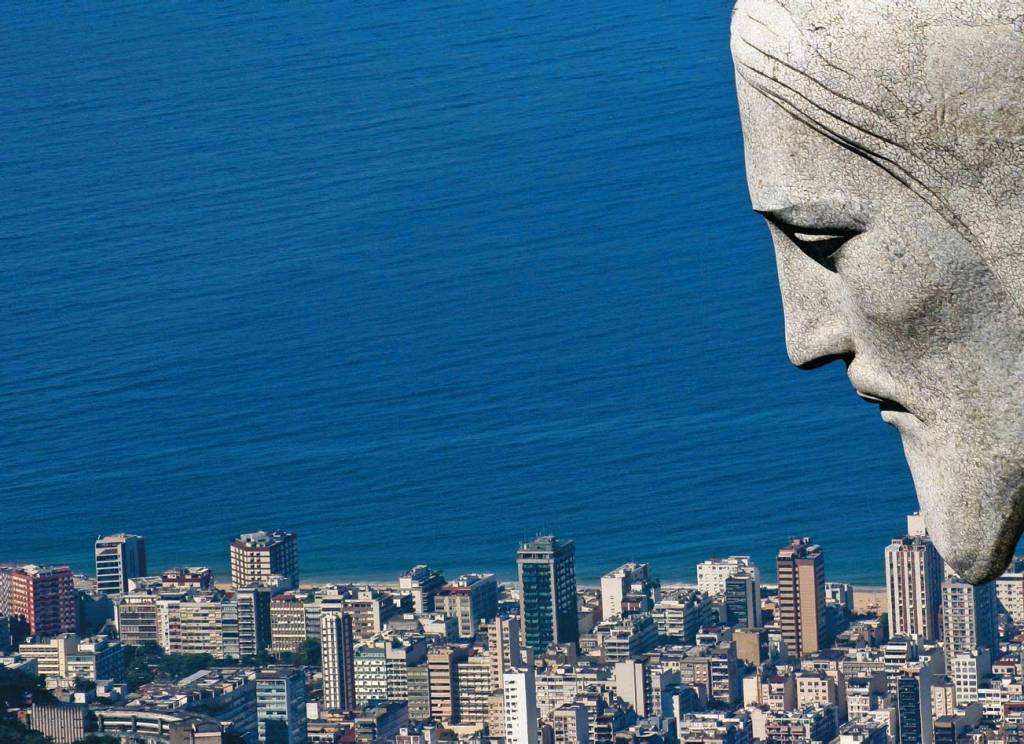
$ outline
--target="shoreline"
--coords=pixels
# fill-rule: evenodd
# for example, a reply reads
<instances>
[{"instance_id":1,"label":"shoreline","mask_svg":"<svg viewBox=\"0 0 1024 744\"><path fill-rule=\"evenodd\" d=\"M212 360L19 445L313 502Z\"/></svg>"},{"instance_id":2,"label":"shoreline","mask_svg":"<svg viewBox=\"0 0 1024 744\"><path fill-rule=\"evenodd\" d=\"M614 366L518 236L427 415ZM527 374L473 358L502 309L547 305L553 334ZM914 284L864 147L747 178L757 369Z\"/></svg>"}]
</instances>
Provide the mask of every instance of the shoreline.
<instances>
[{"instance_id":1,"label":"shoreline","mask_svg":"<svg viewBox=\"0 0 1024 744\"><path fill-rule=\"evenodd\" d=\"M398 589L400 584L394 579L375 579L364 577L346 577L315 575L314 576L300 579L299 589L304 589L333 584L342 584L361 585L385 588ZM827 583L848 583L852 591L863 592L886 592L885 584L862 584L852 583L840 580L827 580ZM685 589L697 589L697 584L695 580L673 580L661 580L661 586L662 590ZM600 580L595 580L577 581L577 590L600 590ZM499 585L516 585L516 578L505 578L497 577ZM761 589L777 590L777 582L761 582ZM229 583L216 582L218 586L230 586Z\"/></svg>"}]
</instances>

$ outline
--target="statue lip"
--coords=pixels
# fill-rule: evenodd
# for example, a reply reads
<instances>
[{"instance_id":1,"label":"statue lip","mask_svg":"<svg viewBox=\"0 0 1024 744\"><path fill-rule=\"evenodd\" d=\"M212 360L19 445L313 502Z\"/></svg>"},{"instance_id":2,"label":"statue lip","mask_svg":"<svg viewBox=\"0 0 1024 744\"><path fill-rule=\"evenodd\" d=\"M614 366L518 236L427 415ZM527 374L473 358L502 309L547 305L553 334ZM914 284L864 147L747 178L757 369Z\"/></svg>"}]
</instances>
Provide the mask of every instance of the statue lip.
<instances>
[{"instance_id":1,"label":"statue lip","mask_svg":"<svg viewBox=\"0 0 1024 744\"><path fill-rule=\"evenodd\" d=\"M917 418L914 414L901 404L893 399L874 394L873 392L868 392L855 387L855 391L860 398L864 401L878 406L883 419L888 423L900 414L905 414Z\"/></svg>"},{"instance_id":2,"label":"statue lip","mask_svg":"<svg viewBox=\"0 0 1024 744\"><path fill-rule=\"evenodd\" d=\"M891 424L909 419L921 421L920 417L888 393L894 386L886 383L883 375L881 380L879 374L868 367L863 367L854 359L848 365L847 372L851 385L858 396L864 401L878 406L883 421Z\"/></svg>"}]
</instances>

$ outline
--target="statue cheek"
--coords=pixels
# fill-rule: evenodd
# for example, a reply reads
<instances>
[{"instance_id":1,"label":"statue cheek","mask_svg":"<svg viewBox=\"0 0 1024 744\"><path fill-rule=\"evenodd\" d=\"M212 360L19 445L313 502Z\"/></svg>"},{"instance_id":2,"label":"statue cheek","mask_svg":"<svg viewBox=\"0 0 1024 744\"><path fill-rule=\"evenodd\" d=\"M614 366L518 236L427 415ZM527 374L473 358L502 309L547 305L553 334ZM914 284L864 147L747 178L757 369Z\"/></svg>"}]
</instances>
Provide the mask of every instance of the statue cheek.
<instances>
[{"instance_id":1,"label":"statue cheek","mask_svg":"<svg viewBox=\"0 0 1024 744\"><path fill-rule=\"evenodd\" d=\"M879 331L898 337L900 344L909 348L919 345L927 347L938 341L962 338L971 332L978 293L992 293L984 278L985 270L973 257L974 253L958 234L948 229L931 230L927 224L918 223L919 230L877 230L865 235L850 245L838 264L851 307L861 321Z\"/></svg>"},{"instance_id":2,"label":"statue cheek","mask_svg":"<svg viewBox=\"0 0 1024 744\"><path fill-rule=\"evenodd\" d=\"M887 236L873 236L870 241L862 240L845 252L838 264L850 308L863 322L874 326L889 327L895 332L911 335L915 328L929 324L929 317L940 310L946 290L935 265L928 258L928 251L912 242Z\"/></svg>"}]
</instances>

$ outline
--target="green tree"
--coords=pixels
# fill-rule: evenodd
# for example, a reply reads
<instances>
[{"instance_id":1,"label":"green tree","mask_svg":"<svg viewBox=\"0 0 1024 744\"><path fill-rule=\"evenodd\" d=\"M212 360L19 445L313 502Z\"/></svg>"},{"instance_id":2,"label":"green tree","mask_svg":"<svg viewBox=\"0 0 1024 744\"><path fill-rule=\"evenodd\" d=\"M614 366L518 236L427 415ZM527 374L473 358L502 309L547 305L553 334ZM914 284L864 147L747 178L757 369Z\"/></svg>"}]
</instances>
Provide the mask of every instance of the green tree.
<instances>
[{"instance_id":1,"label":"green tree","mask_svg":"<svg viewBox=\"0 0 1024 744\"><path fill-rule=\"evenodd\" d=\"M18 721L13 719L0 719L0 744L53 744L52 739L39 732L29 729Z\"/></svg>"},{"instance_id":2,"label":"green tree","mask_svg":"<svg viewBox=\"0 0 1024 744\"><path fill-rule=\"evenodd\" d=\"M126 681L130 690L134 690L153 681L154 677L153 669L155 669L165 654L159 645L148 641L139 646L125 646L125 659Z\"/></svg>"},{"instance_id":3,"label":"green tree","mask_svg":"<svg viewBox=\"0 0 1024 744\"><path fill-rule=\"evenodd\" d=\"M304 666L319 666L321 662L321 645L317 640L308 639L301 644L296 652L296 664Z\"/></svg>"},{"instance_id":4,"label":"green tree","mask_svg":"<svg viewBox=\"0 0 1024 744\"><path fill-rule=\"evenodd\" d=\"M0 711L5 711L9 708L22 707L30 702L45 703L52 703L56 701L53 695L46 689L43 677L18 670L13 670L0 666Z\"/></svg>"},{"instance_id":5,"label":"green tree","mask_svg":"<svg viewBox=\"0 0 1024 744\"><path fill-rule=\"evenodd\" d=\"M158 668L161 675L170 679L177 680L191 675L198 671L215 665L215 658L207 653L202 654L178 654L166 655L158 662Z\"/></svg>"},{"instance_id":6,"label":"green tree","mask_svg":"<svg viewBox=\"0 0 1024 744\"><path fill-rule=\"evenodd\" d=\"M120 744L120 738L102 734L90 734L85 737L77 741L75 744Z\"/></svg>"}]
</instances>

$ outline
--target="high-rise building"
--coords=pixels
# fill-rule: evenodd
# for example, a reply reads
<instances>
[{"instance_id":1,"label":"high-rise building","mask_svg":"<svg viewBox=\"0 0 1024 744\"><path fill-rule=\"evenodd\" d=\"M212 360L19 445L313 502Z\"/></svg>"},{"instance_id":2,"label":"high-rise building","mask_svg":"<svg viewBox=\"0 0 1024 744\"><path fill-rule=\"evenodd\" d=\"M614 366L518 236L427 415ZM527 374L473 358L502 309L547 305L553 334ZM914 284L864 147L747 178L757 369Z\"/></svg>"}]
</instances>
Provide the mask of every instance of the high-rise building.
<instances>
[{"instance_id":1,"label":"high-rise building","mask_svg":"<svg viewBox=\"0 0 1024 744\"><path fill-rule=\"evenodd\" d=\"M54 636L63 633L75 632L77 623L77 607L72 572L69 566L49 566L23 565L9 571L9 582L10 592L9 607L10 615L27 623L30 635Z\"/></svg>"},{"instance_id":2,"label":"high-rise building","mask_svg":"<svg viewBox=\"0 0 1024 744\"><path fill-rule=\"evenodd\" d=\"M480 621L494 618L497 612L497 581L494 574L466 574L454 580L439 590L434 598L436 610L457 619L460 637L468 639L475 636Z\"/></svg>"},{"instance_id":3,"label":"high-rise building","mask_svg":"<svg viewBox=\"0 0 1024 744\"><path fill-rule=\"evenodd\" d=\"M115 622L121 642L127 645L138 646L148 642L160 644L160 610L158 605L159 595L146 593L127 593L119 596L114 603L115 615Z\"/></svg>"},{"instance_id":4,"label":"high-rise building","mask_svg":"<svg viewBox=\"0 0 1024 744\"><path fill-rule=\"evenodd\" d=\"M160 645L168 654L197 654L208 653L215 658L238 657L237 608L211 594L195 594L184 598L158 601L161 640Z\"/></svg>"},{"instance_id":5,"label":"high-rise building","mask_svg":"<svg viewBox=\"0 0 1024 744\"><path fill-rule=\"evenodd\" d=\"M505 711L505 744L538 744L538 710L535 672L531 667L506 672L503 681L503 691Z\"/></svg>"},{"instance_id":6,"label":"high-rise building","mask_svg":"<svg viewBox=\"0 0 1024 744\"><path fill-rule=\"evenodd\" d=\"M802 744L806 742L831 742L838 734L838 717L835 705L828 704L797 710L775 713L767 718L765 726L765 738L774 744Z\"/></svg>"},{"instance_id":7,"label":"high-rise building","mask_svg":"<svg viewBox=\"0 0 1024 744\"><path fill-rule=\"evenodd\" d=\"M270 591L264 587L251 586L239 588L230 597L221 592L204 592L196 590L180 595L161 595L155 598L155 618L159 645L169 654L196 654L207 653L217 658L244 658L253 657L270 647ZM118 622L124 622L126 617L138 626L132 636L136 640L146 640L154 610L141 594L122 595L118 606ZM129 625L126 630L133 631Z\"/></svg>"},{"instance_id":8,"label":"high-rise building","mask_svg":"<svg viewBox=\"0 0 1024 744\"><path fill-rule=\"evenodd\" d=\"M435 594L447 583L441 573L433 570L428 565L417 565L402 574L399 578L399 589L401 594L411 596L413 601L413 608L416 613L429 613L435 610Z\"/></svg>"},{"instance_id":9,"label":"high-rise building","mask_svg":"<svg viewBox=\"0 0 1024 744\"><path fill-rule=\"evenodd\" d=\"M381 633L390 618L401 613L400 609L395 603L391 595L370 587L362 587L354 590L350 587L327 585L316 590L313 605L309 610L324 612L334 611L348 613L352 618L354 635L357 641L371 638Z\"/></svg>"},{"instance_id":10,"label":"high-rise building","mask_svg":"<svg viewBox=\"0 0 1024 744\"><path fill-rule=\"evenodd\" d=\"M270 614L271 592L269 588L257 586L247 586L236 589L232 601L237 609L238 658L255 656L271 646L271 618Z\"/></svg>"},{"instance_id":11,"label":"high-rise building","mask_svg":"<svg viewBox=\"0 0 1024 744\"><path fill-rule=\"evenodd\" d=\"M504 732L504 703L502 691L505 672L524 665L521 643L520 625L517 618L497 617L486 624L488 656L490 666L489 685L491 692L489 702L488 726L491 731Z\"/></svg>"},{"instance_id":12,"label":"high-rise building","mask_svg":"<svg viewBox=\"0 0 1024 744\"><path fill-rule=\"evenodd\" d=\"M882 662L887 681L888 691L895 696L896 690L896 683L901 669L913 662L917 662L919 658L919 649L916 641L908 637L897 637L889 639L883 648Z\"/></svg>"},{"instance_id":13,"label":"high-rise building","mask_svg":"<svg viewBox=\"0 0 1024 744\"><path fill-rule=\"evenodd\" d=\"M121 683L125 678L124 649L120 642L103 636L80 640L76 651L67 658L66 680L72 684L79 679L95 682L99 680L113 680Z\"/></svg>"},{"instance_id":14,"label":"high-rise building","mask_svg":"<svg viewBox=\"0 0 1024 744\"><path fill-rule=\"evenodd\" d=\"M95 563L97 579L97 590L105 594L120 594L128 591L128 579L147 575L145 546L144 537L137 535L121 533L121 534L98 537L95 543Z\"/></svg>"},{"instance_id":15,"label":"high-rise building","mask_svg":"<svg viewBox=\"0 0 1024 744\"><path fill-rule=\"evenodd\" d=\"M214 579L212 571L207 567L175 567L165 570L160 576L161 585L165 589L212 589L214 585Z\"/></svg>"},{"instance_id":16,"label":"high-rise building","mask_svg":"<svg viewBox=\"0 0 1024 744\"><path fill-rule=\"evenodd\" d=\"M756 667L766 660L768 656L767 648L768 644L768 632L762 628L735 628L733 635L736 646L737 656L739 660Z\"/></svg>"},{"instance_id":17,"label":"high-rise building","mask_svg":"<svg viewBox=\"0 0 1024 744\"><path fill-rule=\"evenodd\" d=\"M405 702L385 701L379 701L367 706L363 711L354 717L354 737L356 744L383 744L395 741L401 737L403 732L408 732L409 718L408 707Z\"/></svg>"},{"instance_id":18,"label":"high-rise building","mask_svg":"<svg viewBox=\"0 0 1024 744\"><path fill-rule=\"evenodd\" d=\"M942 606L943 640L948 672L953 658L983 648L989 649L994 660L999 652L995 587L992 582L979 586L974 586L953 575L942 583Z\"/></svg>"},{"instance_id":19,"label":"high-rise building","mask_svg":"<svg viewBox=\"0 0 1024 744\"><path fill-rule=\"evenodd\" d=\"M456 670L459 719L461 725L481 724L488 720L489 712L489 701L493 692L490 683L490 661L485 654L476 654L470 656L458 664Z\"/></svg>"},{"instance_id":20,"label":"high-rise building","mask_svg":"<svg viewBox=\"0 0 1024 744\"><path fill-rule=\"evenodd\" d=\"M385 701L410 701L410 668L419 665L425 666L427 649L426 638L419 636L382 635L359 644L354 650L355 692L355 701L357 708L374 702ZM426 714L429 718L429 708Z\"/></svg>"},{"instance_id":21,"label":"high-rise building","mask_svg":"<svg viewBox=\"0 0 1024 744\"><path fill-rule=\"evenodd\" d=\"M390 672L387 656L387 648L390 642L382 636L374 640L362 642L354 650L355 705L360 708L368 704L383 701L401 699L391 695L389 680ZM408 678L406 673L406 690L408 685Z\"/></svg>"},{"instance_id":22,"label":"high-rise building","mask_svg":"<svg viewBox=\"0 0 1024 744\"><path fill-rule=\"evenodd\" d=\"M457 723L459 722L457 665L468 658L469 652L465 647L443 646L429 650L427 657L427 665L429 676L429 693L431 709L431 716L435 721Z\"/></svg>"},{"instance_id":23,"label":"high-rise building","mask_svg":"<svg viewBox=\"0 0 1024 744\"><path fill-rule=\"evenodd\" d=\"M289 653L297 651L309 637L307 629L307 598L296 593L288 592L272 596L270 607L271 635L271 651L275 654Z\"/></svg>"},{"instance_id":24,"label":"high-rise building","mask_svg":"<svg viewBox=\"0 0 1024 744\"><path fill-rule=\"evenodd\" d=\"M898 728L897 744L934 744L931 699L930 670L926 664L916 663L901 669L896 682L896 693Z\"/></svg>"},{"instance_id":25,"label":"high-rise building","mask_svg":"<svg viewBox=\"0 0 1024 744\"><path fill-rule=\"evenodd\" d=\"M11 575L18 567L12 564L0 564L0 616L7 616L11 615L11 606L10 585Z\"/></svg>"},{"instance_id":26,"label":"high-rise building","mask_svg":"<svg viewBox=\"0 0 1024 744\"><path fill-rule=\"evenodd\" d=\"M995 586L998 611L1006 614L1017 627L1024 625L1024 558L1017 556L1011 563L1006 572L995 580Z\"/></svg>"},{"instance_id":27,"label":"high-rise building","mask_svg":"<svg viewBox=\"0 0 1024 744\"><path fill-rule=\"evenodd\" d=\"M636 604L642 605L640 612L649 612L656 599L652 594L653 586L649 564L627 563L602 577L601 582L601 609L603 622L612 620L624 614L624 604L631 604L628 600L632 598L639 600Z\"/></svg>"},{"instance_id":28,"label":"high-rise building","mask_svg":"<svg viewBox=\"0 0 1024 744\"><path fill-rule=\"evenodd\" d=\"M957 705L964 707L971 703L977 702L979 698L979 688L989 676L992 670L991 659L991 651L987 648L980 648L968 653L953 654L949 663L949 677L953 683L955 692L955 698Z\"/></svg>"},{"instance_id":29,"label":"high-rise building","mask_svg":"<svg viewBox=\"0 0 1024 744\"><path fill-rule=\"evenodd\" d=\"M725 581L725 600L730 622L735 626L745 628L757 628L762 626L760 583L752 572L741 571L728 577Z\"/></svg>"},{"instance_id":30,"label":"high-rise building","mask_svg":"<svg viewBox=\"0 0 1024 744\"><path fill-rule=\"evenodd\" d=\"M631 705L641 719L653 715L654 702L652 697L653 691L650 660L646 658L632 658L617 662L614 666L613 678L616 694Z\"/></svg>"},{"instance_id":31,"label":"high-rise building","mask_svg":"<svg viewBox=\"0 0 1024 744\"><path fill-rule=\"evenodd\" d=\"M571 540L561 540L553 536L541 536L521 546L518 552L518 573L520 593L520 619L526 645L541 653L552 643L579 643L579 633L575 567L575 543Z\"/></svg>"},{"instance_id":32,"label":"high-rise building","mask_svg":"<svg viewBox=\"0 0 1024 744\"><path fill-rule=\"evenodd\" d=\"M709 596L696 591L683 589L666 592L656 604L652 613L658 632L662 637L674 639L676 642L692 644L700 627L718 622L714 619L717 613Z\"/></svg>"},{"instance_id":33,"label":"high-rise building","mask_svg":"<svg viewBox=\"0 0 1024 744\"><path fill-rule=\"evenodd\" d=\"M410 718L417 721L424 721L430 719L432 715L432 707L430 681L430 670L427 663L423 662L417 665L410 666L407 671L407 692Z\"/></svg>"},{"instance_id":34,"label":"high-rise building","mask_svg":"<svg viewBox=\"0 0 1024 744\"><path fill-rule=\"evenodd\" d=\"M56 682L60 680L66 672L67 666L67 658L76 652L79 638L74 633L64 633L54 637L45 639L38 639L28 643L19 644L18 652L23 658L35 660L37 666L38 674Z\"/></svg>"},{"instance_id":35,"label":"high-rise building","mask_svg":"<svg viewBox=\"0 0 1024 744\"><path fill-rule=\"evenodd\" d=\"M514 667L519 667L523 665L522 651L520 640L520 626L517 618L502 618L492 619L487 625L488 652L491 665L490 685L492 690L501 690L503 683L504 673Z\"/></svg>"},{"instance_id":36,"label":"high-rise building","mask_svg":"<svg viewBox=\"0 0 1024 744\"><path fill-rule=\"evenodd\" d=\"M778 552L777 559L778 600L777 621L789 653L797 657L814 653L824 647L826 630L825 601L825 572L823 550L808 538L796 538Z\"/></svg>"},{"instance_id":37,"label":"high-rise building","mask_svg":"<svg viewBox=\"0 0 1024 744\"><path fill-rule=\"evenodd\" d=\"M916 512L907 516L907 534L912 537L921 536L928 536L927 527L923 517L920 512Z\"/></svg>"},{"instance_id":38,"label":"high-rise building","mask_svg":"<svg viewBox=\"0 0 1024 744\"><path fill-rule=\"evenodd\" d=\"M589 725L588 712L585 705L578 703L565 704L554 710L551 716L554 744L589 744Z\"/></svg>"},{"instance_id":39,"label":"high-rise building","mask_svg":"<svg viewBox=\"0 0 1024 744\"><path fill-rule=\"evenodd\" d=\"M124 649L120 643L103 636L87 639L80 639L74 634L60 634L47 640L21 644L17 651L23 658L35 660L40 674L45 675L50 681L66 688L73 686L76 679L95 681L105 679L120 681L124 680Z\"/></svg>"},{"instance_id":40,"label":"high-rise building","mask_svg":"<svg viewBox=\"0 0 1024 744\"><path fill-rule=\"evenodd\" d=\"M760 584L760 573L750 556L731 556L724 559L712 558L697 565L697 590L711 596L723 596L726 590L725 582L727 578L741 572L752 575Z\"/></svg>"},{"instance_id":41,"label":"high-rise building","mask_svg":"<svg viewBox=\"0 0 1024 744\"><path fill-rule=\"evenodd\" d=\"M299 575L297 540L296 534L279 530L269 532L263 531L243 534L233 540L230 546L230 557L232 584L236 587L255 585L269 586L284 590L298 588Z\"/></svg>"},{"instance_id":42,"label":"high-rise building","mask_svg":"<svg viewBox=\"0 0 1024 744\"><path fill-rule=\"evenodd\" d=\"M729 717L721 712L697 713L680 711L675 712L677 739L681 744L739 744L750 740L750 721Z\"/></svg>"},{"instance_id":43,"label":"high-rise building","mask_svg":"<svg viewBox=\"0 0 1024 744\"><path fill-rule=\"evenodd\" d=\"M807 669L795 673L796 704L797 708L805 708L819 705L832 704L839 708L843 707L841 697L843 692L835 680L822 670L813 670Z\"/></svg>"},{"instance_id":44,"label":"high-rise building","mask_svg":"<svg viewBox=\"0 0 1024 744\"><path fill-rule=\"evenodd\" d=\"M886 583L889 609L888 616L890 636L905 635L928 641L937 641L940 634L940 609L944 563L927 535L908 535L893 540L885 550ZM908 528L914 527L914 514Z\"/></svg>"},{"instance_id":45,"label":"high-rise building","mask_svg":"<svg viewBox=\"0 0 1024 744\"><path fill-rule=\"evenodd\" d=\"M356 710L356 701L353 634L351 617L346 614L326 613L321 616L321 653L323 680L323 697L324 707L330 710Z\"/></svg>"},{"instance_id":46,"label":"high-rise building","mask_svg":"<svg viewBox=\"0 0 1024 744\"><path fill-rule=\"evenodd\" d=\"M256 676L256 702L258 737L260 744L306 744L307 740L305 707L306 703L305 676L300 669L287 667L275 668L271 667L260 670Z\"/></svg>"}]
</instances>

